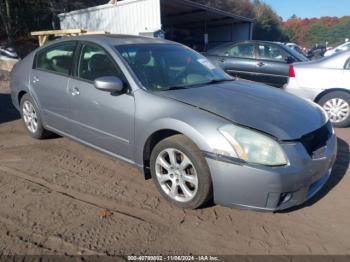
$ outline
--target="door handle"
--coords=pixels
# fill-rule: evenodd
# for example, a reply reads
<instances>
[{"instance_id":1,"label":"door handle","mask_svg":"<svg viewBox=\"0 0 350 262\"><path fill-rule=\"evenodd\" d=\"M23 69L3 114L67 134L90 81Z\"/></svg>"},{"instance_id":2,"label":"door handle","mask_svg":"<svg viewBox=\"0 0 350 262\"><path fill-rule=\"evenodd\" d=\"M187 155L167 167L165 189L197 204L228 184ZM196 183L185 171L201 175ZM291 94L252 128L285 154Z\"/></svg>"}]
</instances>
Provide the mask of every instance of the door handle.
<instances>
[{"instance_id":1,"label":"door handle","mask_svg":"<svg viewBox=\"0 0 350 262\"><path fill-rule=\"evenodd\" d=\"M76 96L80 95L80 90L76 87L75 87L71 89L71 94L72 96Z\"/></svg>"},{"instance_id":2,"label":"door handle","mask_svg":"<svg viewBox=\"0 0 350 262\"><path fill-rule=\"evenodd\" d=\"M220 61L219 62L223 63L227 60L223 58L222 58L218 60Z\"/></svg>"},{"instance_id":3,"label":"door handle","mask_svg":"<svg viewBox=\"0 0 350 262\"><path fill-rule=\"evenodd\" d=\"M37 76L33 76L32 81L34 83L36 83L40 81L38 77Z\"/></svg>"},{"instance_id":4,"label":"door handle","mask_svg":"<svg viewBox=\"0 0 350 262\"><path fill-rule=\"evenodd\" d=\"M256 65L259 67L263 67L265 64L266 63L260 62Z\"/></svg>"}]
</instances>

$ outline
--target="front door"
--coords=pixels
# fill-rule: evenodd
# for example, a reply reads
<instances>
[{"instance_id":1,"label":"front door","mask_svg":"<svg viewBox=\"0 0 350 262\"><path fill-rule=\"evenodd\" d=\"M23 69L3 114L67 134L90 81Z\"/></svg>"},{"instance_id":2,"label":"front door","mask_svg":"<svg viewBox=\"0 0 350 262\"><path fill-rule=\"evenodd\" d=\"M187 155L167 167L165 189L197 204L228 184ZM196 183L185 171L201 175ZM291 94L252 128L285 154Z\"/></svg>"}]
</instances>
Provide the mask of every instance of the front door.
<instances>
[{"instance_id":1,"label":"front door","mask_svg":"<svg viewBox=\"0 0 350 262\"><path fill-rule=\"evenodd\" d=\"M35 64L31 73L31 83L33 94L40 107L42 116L46 125L57 130L68 134L70 129L70 124L69 120L71 116L70 103L70 97L68 90L69 77L72 69L74 54L77 43L74 41L69 41L52 46L39 52L36 57Z\"/></svg>"},{"instance_id":2,"label":"front door","mask_svg":"<svg viewBox=\"0 0 350 262\"><path fill-rule=\"evenodd\" d=\"M268 43L257 44L257 58L256 62L257 72L257 81L270 85L275 87L282 88L284 84L286 84L288 80L288 75L289 65L287 61L289 54L277 45L272 44Z\"/></svg>"},{"instance_id":3,"label":"front door","mask_svg":"<svg viewBox=\"0 0 350 262\"><path fill-rule=\"evenodd\" d=\"M73 136L98 148L127 159L133 159L134 127L134 122L135 104L134 97L128 90L128 85L126 79L118 66L110 55L101 47L97 45L88 43L84 43L81 47L81 51L76 72L75 78L70 81L68 89L71 95L71 106L73 114L72 130L71 132ZM125 84L125 91L118 93L112 93L99 90L95 88L93 81L98 78L107 76L115 76L121 79Z\"/></svg>"}]
</instances>

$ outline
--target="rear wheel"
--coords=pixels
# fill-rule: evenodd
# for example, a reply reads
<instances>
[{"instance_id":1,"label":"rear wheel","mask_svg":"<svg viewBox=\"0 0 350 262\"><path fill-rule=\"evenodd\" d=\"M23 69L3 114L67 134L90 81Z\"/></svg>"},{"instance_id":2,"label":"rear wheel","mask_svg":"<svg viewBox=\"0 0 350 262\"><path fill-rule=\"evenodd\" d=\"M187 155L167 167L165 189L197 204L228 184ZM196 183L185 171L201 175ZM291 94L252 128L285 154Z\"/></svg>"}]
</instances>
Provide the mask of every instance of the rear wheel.
<instances>
[{"instance_id":1,"label":"rear wheel","mask_svg":"<svg viewBox=\"0 0 350 262\"><path fill-rule=\"evenodd\" d=\"M151 167L152 177L156 186L160 192L168 201L181 208L196 209L208 202L212 196L212 182L208 166L201 152L196 145L183 135L175 135L164 140L158 143L152 152L151 159Z\"/></svg>"},{"instance_id":2,"label":"rear wheel","mask_svg":"<svg viewBox=\"0 0 350 262\"><path fill-rule=\"evenodd\" d=\"M32 137L38 139L43 139L49 137L52 133L44 129L38 108L32 98L27 94L26 94L22 97L21 101L20 106L21 115L26 129L30 135Z\"/></svg>"},{"instance_id":3,"label":"rear wheel","mask_svg":"<svg viewBox=\"0 0 350 262\"><path fill-rule=\"evenodd\" d=\"M319 103L327 113L331 121L335 127L339 127L342 128L346 127L350 125L350 94L344 92L338 91L334 92L332 92L327 94L320 99Z\"/></svg>"}]
</instances>

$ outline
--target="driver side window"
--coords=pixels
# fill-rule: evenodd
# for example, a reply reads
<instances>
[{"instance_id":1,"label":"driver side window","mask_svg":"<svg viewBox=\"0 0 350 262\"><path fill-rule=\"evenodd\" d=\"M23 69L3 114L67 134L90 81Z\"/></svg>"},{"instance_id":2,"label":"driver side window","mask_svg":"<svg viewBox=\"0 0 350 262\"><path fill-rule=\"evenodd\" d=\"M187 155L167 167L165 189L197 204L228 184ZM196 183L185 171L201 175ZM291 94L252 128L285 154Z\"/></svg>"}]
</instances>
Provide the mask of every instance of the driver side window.
<instances>
[{"instance_id":1,"label":"driver side window","mask_svg":"<svg viewBox=\"0 0 350 262\"><path fill-rule=\"evenodd\" d=\"M116 65L112 59L103 48L96 45L90 44L84 44L81 50L77 75L81 79L91 81L93 81L98 78L103 77L109 76L113 76L117 77L123 81L125 79L120 69Z\"/></svg>"},{"instance_id":2,"label":"driver side window","mask_svg":"<svg viewBox=\"0 0 350 262\"><path fill-rule=\"evenodd\" d=\"M268 44L260 44L259 43L257 52L258 54L258 58L263 59L278 61L282 61L284 62L288 58L288 54L281 48L277 46Z\"/></svg>"}]
</instances>

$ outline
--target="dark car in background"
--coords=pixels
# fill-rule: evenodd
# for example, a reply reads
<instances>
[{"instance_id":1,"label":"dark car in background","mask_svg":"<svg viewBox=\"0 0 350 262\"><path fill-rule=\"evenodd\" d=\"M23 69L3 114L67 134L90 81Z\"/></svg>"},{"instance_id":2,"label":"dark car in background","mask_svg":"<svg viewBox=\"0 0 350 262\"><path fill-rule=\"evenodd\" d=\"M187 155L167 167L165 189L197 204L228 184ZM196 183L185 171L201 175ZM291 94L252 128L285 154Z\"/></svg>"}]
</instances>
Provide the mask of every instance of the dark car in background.
<instances>
[{"instance_id":1,"label":"dark car in background","mask_svg":"<svg viewBox=\"0 0 350 262\"><path fill-rule=\"evenodd\" d=\"M289 64L296 62L304 62L309 60L306 57L294 50L282 44L263 41L244 41L246 42L228 43L220 46L208 51L206 55L210 60L221 67L232 76L263 83L280 88L288 82Z\"/></svg>"},{"instance_id":2,"label":"dark car in background","mask_svg":"<svg viewBox=\"0 0 350 262\"><path fill-rule=\"evenodd\" d=\"M307 54L308 59L313 60L317 60L325 56L323 55L326 53L327 49L325 46L318 46L316 47L311 48Z\"/></svg>"}]
</instances>

